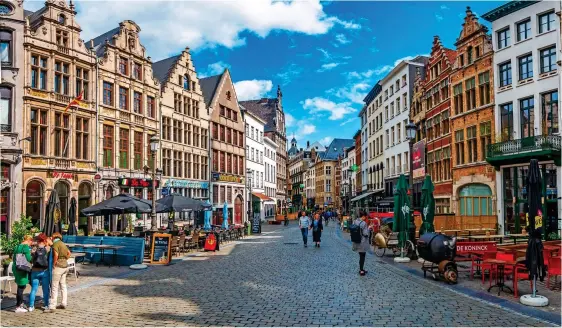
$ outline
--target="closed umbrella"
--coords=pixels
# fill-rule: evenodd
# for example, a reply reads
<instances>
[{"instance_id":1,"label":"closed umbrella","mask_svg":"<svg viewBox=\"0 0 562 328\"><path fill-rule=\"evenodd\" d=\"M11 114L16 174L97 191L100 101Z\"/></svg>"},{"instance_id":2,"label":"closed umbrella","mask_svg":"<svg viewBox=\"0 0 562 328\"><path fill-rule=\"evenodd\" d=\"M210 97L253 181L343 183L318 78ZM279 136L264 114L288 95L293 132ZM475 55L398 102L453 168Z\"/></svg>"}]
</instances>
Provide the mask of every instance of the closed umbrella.
<instances>
[{"instance_id":1,"label":"closed umbrella","mask_svg":"<svg viewBox=\"0 0 562 328\"><path fill-rule=\"evenodd\" d=\"M151 202L132 196L132 195L123 193L82 210L81 213L86 216L93 216L116 215L131 213L151 213L152 207ZM161 205L157 203L157 213L160 209Z\"/></svg>"},{"instance_id":2,"label":"closed umbrella","mask_svg":"<svg viewBox=\"0 0 562 328\"><path fill-rule=\"evenodd\" d=\"M207 231L211 230L211 222L212 210L212 206L204 211L204 224L203 228L206 232ZM210 204L211 203L207 204L210 205Z\"/></svg>"},{"instance_id":3,"label":"closed umbrella","mask_svg":"<svg viewBox=\"0 0 562 328\"><path fill-rule=\"evenodd\" d=\"M542 180L538 160L532 159L530 163L529 171L527 179L527 187L529 206L528 219L529 217L529 237L526 255L526 265L529 272L529 278L533 283L533 291L532 298L537 298L536 291L536 282L537 278L543 281L545 275L545 271L543 255L543 246L541 238L543 229L542 224L542 212L541 208L542 188ZM522 296L522 300L526 295Z\"/></svg>"},{"instance_id":4,"label":"closed umbrella","mask_svg":"<svg viewBox=\"0 0 562 328\"><path fill-rule=\"evenodd\" d=\"M58 195L55 190L52 190L46 208L46 212L44 220L44 225L43 232L48 236L52 236L53 233L58 231L59 233L61 230L61 220L60 201Z\"/></svg>"},{"instance_id":5,"label":"closed umbrella","mask_svg":"<svg viewBox=\"0 0 562 328\"><path fill-rule=\"evenodd\" d=\"M398 233L399 246L401 247L401 258L404 258L403 250L407 239L408 229L410 217L410 210L409 199L407 193L408 186L404 174L401 174L398 180L395 192L394 193L394 219L393 230Z\"/></svg>"},{"instance_id":6,"label":"closed umbrella","mask_svg":"<svg viewBox=\"0 0 562 328\"><path fill-rule=\"evenodd\" d=\"M420 236L427 232L434 232L435 201L433 193L434 189L434 186L429 175L427 175L424 180L422 188L421 200L422 210L422 223L419 231Z\"/></svg>"},{"instance_id":7,"label":"closed umbrella","mask_svg":"<svg viewBox=\"0 0 562 328\"><path fill-rule=\"evenodd\" d=\"M77 204L76 200L73 196L71 199L69 211L68 215L69 221L69 227L67 233L69 235L77 235L76 220L77 208Z\"/></svg>"},{"instance_id":8,"label":"closed umbrella","mask_svg":"<svg viewBox=\"0 0 562 328\"><path fill-rule=\"evenodd\" d=\"M223 229L227 229L229 228L228 219L228 205L226 201L223 206L223 222L222 227Z\"/></svg>"}]
</instances>

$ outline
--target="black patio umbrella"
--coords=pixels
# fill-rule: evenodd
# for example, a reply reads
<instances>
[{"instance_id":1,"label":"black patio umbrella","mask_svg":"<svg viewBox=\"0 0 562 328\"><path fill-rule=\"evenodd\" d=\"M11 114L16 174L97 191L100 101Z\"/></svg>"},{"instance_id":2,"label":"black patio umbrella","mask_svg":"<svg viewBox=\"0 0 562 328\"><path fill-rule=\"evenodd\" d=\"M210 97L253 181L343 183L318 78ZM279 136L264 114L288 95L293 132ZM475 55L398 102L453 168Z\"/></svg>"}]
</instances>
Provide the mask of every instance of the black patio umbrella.
<instances>
[{"instance_id":1,"label":"black patio umbrella","mask_svg":"<svg viewBox=\"0 0 562 328\"><path fill-rule=\"evenodd\" d=\"M77 235L76 220L77 208L77 204L76 200L73 196L71 199L69 211L68 216L69 221L69 225L67 233L69 235Z\"/></svg>"},{"instance_id":2,"label":"black patio umbrella","mask_svg":"<svg viewBox=\"0 0 562 328\"><path fill-rule=\"evenodd\" d=\"M57 192L54 190L52 190L47 204L45 214L43 231L47 236L51 236L55 232L62 232L61 220L60 201Z\"/></svg>"},{"instance_id":3,"label":"black patio umbrella","mask_svg":"<svg viewBox=\"0 0 562 328\"><path fill-rule=\"evenodd\" d=\"M81 213L86 216L93 216L116 215L131 213L151 213L152 207L150 202L146 200L140 199L129 194L123 193L82 210Z\"/></svg>"},{"instance_id":4,"label":"black patio umbrella","mask_svg":"<svg viewBox=\"0 0 562 328\"><path fill-rule=\"evenodd\" d=\"M542 212L541 208L542 188L542 180L538 160L532 158L530 165L527 181L527 187L529 207L528 220L529 240L526 255L526 265L529 272L529 279L534 282L533 287L533 297L535 296L536 284L536 279L539 278L542 282L546 274L545 271L543 256L543 246L541 238L542 234Z\"/></svg>"},{"instance_id":5,"label":"black patio umbrella","mask_svg":"<svg viewBox=\"0 0 562 328\"><path fill-rule=\"evenodd\" d=\"M213 206L202 201L186 197L179 195L171 194L173 195L166 196L156 201L157 205L157 213L179 212L194 211L199 211L207 209ZM158 205L162 205L159 208Z\"/></svg>"}]
</instances>

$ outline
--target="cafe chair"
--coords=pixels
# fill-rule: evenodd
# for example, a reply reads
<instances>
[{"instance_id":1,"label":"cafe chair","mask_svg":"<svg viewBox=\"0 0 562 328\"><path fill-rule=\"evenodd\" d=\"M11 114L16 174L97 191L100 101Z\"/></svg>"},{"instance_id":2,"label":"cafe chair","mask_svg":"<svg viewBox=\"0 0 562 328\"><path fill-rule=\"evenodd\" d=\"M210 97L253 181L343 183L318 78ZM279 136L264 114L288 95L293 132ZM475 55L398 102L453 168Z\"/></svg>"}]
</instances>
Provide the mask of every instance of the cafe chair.
<instances>
[{"instance_id":1,"label":"cafe chair","mask_svg":"<svg viewBox=\"0 0 562 328\"><path fill-rule=\"evenodd\" d=\"M482 284L484 284L485 276L485 270L488 270L491 277L492 265L483 263L484 260L489 259L495 259L496 255L497 252L486 252L479 256L475 256L473 255L471 259L471 266L470 279L472 280L474 276L474 272L476 268L476 270L480 270L482 279Z\"/></svg>"},{"instance_id":2,"label":"cafe chair","mask_svg":"<svg viewBox=\"0 0 562 328\"><path fill-rule=\"evenodd\" d=\"M15 280L14 276L12 274L12 269L13 261L9 263L7 271L7 275L5 276L0 277L0 282L3 282L4 284L3 289L5 292L6 288L6 284L8 284L10 294L12 292L11 285L11 283L10 282Z\"/></svg>"},{"instance_id":3,"label":"cafe chair","mask_svg":"<svg viewBox=\"0 0 562 328\"><path fill-rule=\"evenodd\" d=\"M548 266L546 280L547 278L547 288L550 289L550 276L554 276L555 280L554 284L556 284L556 278L557 276L561 276L561 261L560 257L549 257L548 260ZM555 286L553 284L553 290Z\"/></svg>"},{"instance_id":4,"label":"cafe chair","mask_svg":"<svg viewBox=\"0 0 562 328\"><path fill-rule=\"evenodd\" d=\"M533 288L531 279L530 281L529 278L529 272L525 265L524 264L520 264L515 266L514 270L513 279L513 283L514 297L518 299L518 282L521 280L528 280L530 285L531 291L532 293L532 288Z\"/></svg>"},{"instance_id":5,"label":"cafe chair","mask_svg":"<svg viewBox=\"0 0 562 328\"><path fill-rule=\"evenodd\" d=\"M77 280L77 275L78 275L76 267L76 262L74 257L72 257L67 259L68 269L68 273L74 273L75 279L76 282Z\"/></svg>"}]
</instances>

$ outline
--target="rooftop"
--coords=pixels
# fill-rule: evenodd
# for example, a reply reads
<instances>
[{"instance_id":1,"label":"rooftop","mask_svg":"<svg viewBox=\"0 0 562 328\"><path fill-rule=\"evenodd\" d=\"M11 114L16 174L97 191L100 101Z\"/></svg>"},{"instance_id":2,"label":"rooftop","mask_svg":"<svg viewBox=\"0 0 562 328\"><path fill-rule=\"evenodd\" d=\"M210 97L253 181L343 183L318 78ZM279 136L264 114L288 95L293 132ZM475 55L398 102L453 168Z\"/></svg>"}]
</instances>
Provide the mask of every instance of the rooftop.
<instances>
[{"instance_id":1,"label":"rooftop","mask_svg":"<svg viewBox=\"0 0 562 328\"><path fill-rule=\"evenodd\" d=\"M539 2L541 1L511 1L507 3L488 12L482 15L481 17L490 22L492 22L508 15L512 13Z\"/></svg>"}]
</instances>

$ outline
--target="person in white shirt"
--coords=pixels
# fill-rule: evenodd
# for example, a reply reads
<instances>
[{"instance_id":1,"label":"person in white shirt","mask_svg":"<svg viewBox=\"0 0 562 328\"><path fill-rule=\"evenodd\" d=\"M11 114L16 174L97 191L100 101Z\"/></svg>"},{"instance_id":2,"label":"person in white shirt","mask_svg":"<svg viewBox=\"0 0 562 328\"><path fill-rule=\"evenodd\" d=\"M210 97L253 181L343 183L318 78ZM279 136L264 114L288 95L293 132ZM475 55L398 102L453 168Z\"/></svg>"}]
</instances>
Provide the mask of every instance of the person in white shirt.
<instances>
[{"instance_id":1,"label":"person in white shirt","mask_svg":"<svg viewBox=\"0 0 562 328\"><path fill-rule=\"evenodd\" d=\"M299 222L299 227L301 231L303 239L304 245L304 247L307 247L307 242L308 232L311 228L311 223L310 219L307 214L309 214L304 212L299 212L299 217L300 215Z\"/></svg>"}]
</instances>

